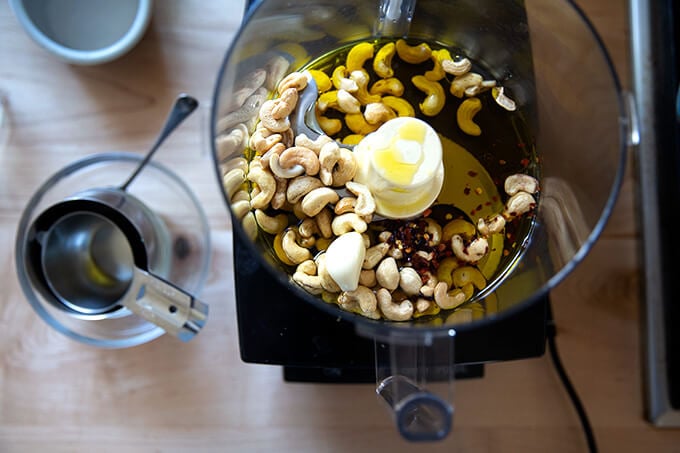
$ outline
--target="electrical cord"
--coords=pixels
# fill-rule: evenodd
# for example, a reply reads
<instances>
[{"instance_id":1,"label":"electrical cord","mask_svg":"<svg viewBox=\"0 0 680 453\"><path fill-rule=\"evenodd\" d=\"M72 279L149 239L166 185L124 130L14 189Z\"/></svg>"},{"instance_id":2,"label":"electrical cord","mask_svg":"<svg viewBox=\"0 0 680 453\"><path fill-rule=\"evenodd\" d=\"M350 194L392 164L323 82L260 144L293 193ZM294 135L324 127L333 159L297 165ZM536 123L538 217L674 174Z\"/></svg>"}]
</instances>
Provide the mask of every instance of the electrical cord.
<instances>
[{"instance_id":1,"label":"electrical cord","mask_svg":"<svg viewBox=\"0 0 680 453\"><path fill-rule=\"evenodd\" d=\"M547 304L547 342L549 351L554 367L577 413L588 447L590 453L596 453L598 451L594 434L588 416L576 391L570 380L562 363L557 348L556 340L557 331L553 316L550 301Z\"/></svg>"}]
</instances>

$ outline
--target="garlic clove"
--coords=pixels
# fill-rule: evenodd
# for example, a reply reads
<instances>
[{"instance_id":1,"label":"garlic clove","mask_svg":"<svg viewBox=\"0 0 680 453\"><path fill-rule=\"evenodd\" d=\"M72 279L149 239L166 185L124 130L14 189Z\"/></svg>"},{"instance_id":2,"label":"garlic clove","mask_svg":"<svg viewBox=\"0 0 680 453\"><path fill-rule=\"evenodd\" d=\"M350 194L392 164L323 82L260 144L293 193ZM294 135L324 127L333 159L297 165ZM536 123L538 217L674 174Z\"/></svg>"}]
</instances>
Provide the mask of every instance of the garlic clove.
<instances>
[{"instance_id":1,"label":"garlic clove","mask_svg":"<svg viewBox=\"0 0 680 453\"><path fill-rule=\"evenodd\" d=\"M357 289L359 282L359 278L366 251L362 235L354 231L340 235L329 246L326 252L326 269L330 276L338 285L342 291L353 291Z\"/></svg>"}]
</instances>

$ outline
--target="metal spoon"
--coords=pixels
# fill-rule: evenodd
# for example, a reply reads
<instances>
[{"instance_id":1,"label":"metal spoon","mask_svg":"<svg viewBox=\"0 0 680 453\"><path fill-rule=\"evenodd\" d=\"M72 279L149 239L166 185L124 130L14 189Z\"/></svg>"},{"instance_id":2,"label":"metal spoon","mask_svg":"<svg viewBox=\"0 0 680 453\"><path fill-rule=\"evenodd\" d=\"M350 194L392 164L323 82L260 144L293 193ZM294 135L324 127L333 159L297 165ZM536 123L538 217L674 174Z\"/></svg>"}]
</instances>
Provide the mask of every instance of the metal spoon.
<instances>
[{"instance_id":1,"label":"metal spoon","mask_svg":"<svg viewBox=\"0 0 680 453\"><path fill-rule=\"evenodd\" d=\"M176 100L169 114L165 124L154 144L145 157L129 177L118 189L126 191L128 187L148 163L156 151L165 140L197 107L199 103L196 99L182 92Z\"/></svg>"}]
</instances>

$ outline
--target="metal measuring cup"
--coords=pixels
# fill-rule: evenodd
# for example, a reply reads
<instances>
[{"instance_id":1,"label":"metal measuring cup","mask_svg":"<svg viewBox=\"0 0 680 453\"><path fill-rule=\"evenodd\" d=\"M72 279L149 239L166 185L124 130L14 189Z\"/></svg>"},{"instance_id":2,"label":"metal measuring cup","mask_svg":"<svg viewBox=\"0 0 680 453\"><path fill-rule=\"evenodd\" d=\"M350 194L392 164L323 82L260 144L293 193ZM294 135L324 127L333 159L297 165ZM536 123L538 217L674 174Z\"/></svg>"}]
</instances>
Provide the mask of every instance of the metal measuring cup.
<instances>
[{"instance_id":1,"label":"metal measuring cup","mask_svg":"<svg viewBox=\"0 0 680 453\"><path fill-rule=\"evenodd\" d=\"M133 196L118 188L104 188L85 191L49 207L39 215L31 225L27 235L26 270L33 284L52 305L75 313L88 315L112 313L124 307L184 341L188 341L201 330L207 319L208 307L188 293L150 271L147 245L155 242L156 227L144 204Z\"/></svg>"}]
</instances>

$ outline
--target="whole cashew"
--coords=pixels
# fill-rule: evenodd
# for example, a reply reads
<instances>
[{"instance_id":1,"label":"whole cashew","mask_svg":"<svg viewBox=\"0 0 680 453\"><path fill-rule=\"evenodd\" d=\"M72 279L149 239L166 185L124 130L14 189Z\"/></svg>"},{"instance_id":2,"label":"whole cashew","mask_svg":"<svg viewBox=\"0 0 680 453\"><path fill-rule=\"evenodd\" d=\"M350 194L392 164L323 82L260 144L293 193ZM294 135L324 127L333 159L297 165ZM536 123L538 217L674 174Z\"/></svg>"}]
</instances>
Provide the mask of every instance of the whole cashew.
<instances>
[{"instance_id":1,"label":"whole cashew","mask_svg":"<svg viewBox=\"0 0 680 453\"><path fill-rule=\"evenodd\" d=\"M355 176L358 166L354 154L350 151L344 148L340 148L336 142L329 142L322 147L318 160L320 165L319 175L322 182L326 185L331 185L337 187L344 185L348 182Z\"/></svg>"},{"instance_id":2,"label":"whole cashew","mask_svg":"<svg viewBox=\"0 0 680 453\"><path fill-rule=\"evenodd\" d=\"M499 105L508 111L512 111L516 110L516 104L514 101L504 94L504 87L499 87L492 90L492 95L497 103Z\"/></svg>"},{"instance_id":3,"label":"whole cashew","mask_svg":"<svg viewBox=\"0 0 680 453\"><path fill-rule=\"evenodd\" d=\"M339 200L339 195L332 189L325 187L319 187L311 191L303 197L301 202L302 210L308 217L313 217L320 213L324 207L325 207L329 204L333 204Z\"/></svg>"},{"instance_id":4,"label":"whole cashew","mask_svg":"<svg viewBox=\"0 0 680 453\"><path fill-rule=\"evenodd\" d=\"M223 162L231 157L242 153L248 140L248 131L246 126L242 122L232 128L228 133L222 133L216 137L215 142L219 161Z\"/></svg>"},{"instance_id":5,"label":"whole cashew","mask_svg":"<svg viewBox=\"0 0 680 453\"><path fill-rule=\"evenodd\" d=\"M428 44L424 43L414 46L408 45L405 40L399 39L396 43L396 51L399 57L404 61L408 63L415 64L423 63L430 58L432 51Z\"/></svg>"},{"instance_id":6,"label":"whole cashew","mask_svg":"<svg viewBox=\"0 0 680 453\"><path fill-rule=\"evenodd\" d=\"M249 142L249 146L259 154L261 154L267 151L276 144L282 141L283 136L279 133L275 133L264 127L258 127L251 136Z\"/></svg>"},{"instance_id":7,"label":"whole cashew","mask_svg":"<svg viewBox=\"0 0 680 453\"><path fill-rule=\"evenodd\" d=\"M278 88L278 92L280 96L286 89L290 88L294 88L298 91L305 89L311 76L300 72L292 72L282 79L279 83Z\"/></svg>"},{"instance_id":8,"label":"whole cashew","mask_svg":"<svg viewBox=\"0 0 680 453\"><path fill-rule=\"evenodd\" d=\"M315 217L319 232L321 234L322 238L329 239L333 236L332 225L332 214L330 209L324 207Z\"/></svg>"},{"instance_id":9,"label":"whole cashew","mask_svg":"<svg viewBox=\"0 0 680 453\"><path fill-rule=\"evenodd\" d=\"M538 192L539 188L539 184L537 179L527 174L514 174L506 177L504 184L504 190L510 197L521 191L531 194Z\"/></svg>"},{"instance_id":10,"label":"whole cashew","mask_svg":"<svg viewBox=\"0 0 680 453\"><path fill-rule=\"evenodd\" d=\"M449 286L453 286L453 271L459 267L458 260L454 257L447 257L441 260L437 269L437 280L443 282L447 283Z\"/></svg>"},{"instance_id":11,"label":"whole cashew","mask_svg":"<svg viewBox=\"0 0 680 453\"><path fill-rule=\"evenodd\" d=\"M411 267L403 267L399 272L399 286L406 294L410 296L414 296L420 293L420 290L423 285L422 280L420 276L416 270Z\"/></svg>"},{"instance_id":12,"label":"whole cashew","mask_svg":"<svg viewBox=\"0 0 680 453\"><path fill-rule=\"evenodd\" d=\"M378 306L385 317L386 318L392 321L406 321L412 318L414 310L413 304L409 299L405 299L402 301L397 303L393 301L391 293L386 288L381 288L377 291L376 295Z\"/></svg>"},{"instance_id":13,"label":"whole cashew","mask_svg":"<svg viewBox=\"0 0 680 453\"><path fill-rule=\"evenodd\" d=\"M366 270L373 269L385 256L390 248L389 244L383 242L373 246L369 247L366 252L362 266L362 268Z\"/></svg>"},{"instance_id":14,"label":"whole cashew","mask_svg":"<svg viewBox=\"0 0 680 453\"><path fill-rule=\"evenodd\" d=\"M296 146L283 151L279 158L279 163L282 167L289 168L299 165L305 169L305 174L312 176L318 173L320 166L318 156L310 149Z\"/></svg>"},{"instance_id":15,"label":"whole cashew","mask_svg":"<svg viewBox=\"0 0 680 453\"><path fill-rule=\"evenodd\" d=\"M256 220L253 212L249 212L241 219L241 223L245 233L251 240L255 240L258 235L258 228Z\"/></svg>"},{"instance_id":16,"label":"whole cashew","mask_svg":"<svg viewBox=\"0 0 680 453\"><path fill-rule=\"evenodd\" d=\"M382 46L377 52L373 61L373 67L375 74L384 79L394 76L394 72L392 68L392 59L396 52L396 47L394 42L389 42Z\"/></svg>"},{"instance_id":17,"label":"whole cashew","mask_svg":"<svg viewBox=\"0 0 680 453\"><path fill-rule=\"evenodd\" d=\"M395 290L399 286L400 276L398 268L395 259L391 257L387 257L381 261L376 270L376 277L379 285L391 291Z\"/></svg>"},{"instance_id":18,"label":"whole cashew","mask_svg":"<svg viewBox=\"0 0 680 453\"><path fill-rule=\"evenodd\" d=\"M368 123L364 117L363 113L350 113L345 115L345 123L350 130L355 134L366 135L378 129L378 125L373 125Z\"/></svg>"},{"instance_id":19,"label":"whole cashew","mask_svg":"<svg viewBox=\"0 0 680 453\"><path fill-rule=\"evenodd\" d=\"M462 236L467 239L474 237L476 231L475 226L471 223L466 221L460 218L449 221L443 228L442 231L442 241L447 242L451 240L454 235L458 235Z\"/></svg>"},{"instance_id":20,"label":"whole cashew","mask_svg":"<svg viewBox=\"0 0 680 453\"><path fill-rule=\"evenodd\" d=\"M250 204L249 200L240 200L236 201L231 201L231 209L234 214L236 218L241 219L250 211Z\"/></svg>"},{"instance_id":21,"label":"whole cashew","mask_svg":"<svg viewBox=\"0 0 680 453\"><path fill-rule=\"evenodd\" d=\"M282 152L288 148L282 143L280 142L275 144L270 148L262 155L260 160L264 168L270 168L270 165L273 155L277 155L275 165L278 165L277 171L279 172L274 174L280 177L278 173L290 173L286 170L282 169L278 164L278 160Z\"/></svg>"},{"instance_id":22,"label":"whole cashew","mask_svg":"<svg viewBox=\"0 0 680 453\"><path fill-rule=\"evenodd\" d=\"M355 213L360 216L366 216L371 215L375 212L376 206L375 201L369 188L363 184L353 181L347 181L345 185L348 190L358 197L354 209Z\"/></svg>"},{"instance_id":23,"label":"whole cashew","mask_svg":"<svg viewBox=\"0 0 680 453\"><path fill-rule=\"evenodd\" d=\"M339 110L338 99L338 94L340 89L336 90L328 91L319 96L316 103L316 109L317 113L325 113L329 108L333 108Z\"/></svg>"},{"instance_id":24,"label":"whole cashew","mask_svg":"<svg viewBox=\"0 0 680 453\"><path fill-rule=\"evenodd\" d=\"M464 303L466 299L464 292L460 289L455 289L448 293L448 285L444 282L439 282L434 289L434 301L443 309L452 309Z\"/></svg>"},{"instance_id":25,"label":"whole cashew","mask_svg":"<svg viewBox=\"0 0 680 453\"><path fill-rule=\"evenodd\" d=\"M263 126L273 132L283 132L291 127L288 117L278 118L274 118L274 110L278 105L277 100L271 99L263 103L259 110L259 117Z\"/></svg>"},{"instance_id":26,"label":"whole cashew","mask_svg":"<svg viewBox=\"0 0 680 453\"><path fill-rule=\"evenodd\" d=\"M402 82L398 79L394 77L389 77L391 78L381 79L377 81L370 87L369 92L370 94L379 95L391 95L397 97L401 97L404 92L404 86Z\"/></svg>"},{"instance_id":27,"label":"whole cashew","mask_svg":"<svg viewBox=\"0 0 680 453\"><path fill-rule=\"evenodd\" d=\"M427 299L423 298L419 298L416 300L415 307L416 313L421 314L422 314L433 308L433 302Z\"/></svg>"},{"instance_id":28,"label":"whole cashew","mask_svg":"<svg viewBox=\"0 0 680 453\"><path fill-rule=\"evenodd\" d=\"M440 113L444 106L446 99L444 89L439 82L430 80L420 74L411 78L411 80L415 86L426 94L426 98L418 105L422 113L427 116L435 116Z\"/></svg>"},{"instance_id":29,"label":"whole cashew","mask_svg":"<svg viewBox=\"0 0 680 453\"><path fill-rule=\"evenodd\" d=\"M323 288L321 282L321 277L314 275L309 275L305 273L296 271L293 275L293 280L304 289L311 294L315 295L319 295L323 292Z\"/></svg>"},{"instance_id":30,"label":"whole cashew","mask_svg":"<svg viewBox=\"0 0 680 453\"><path fill-rule=\"evenodd\" d=\"M377 308L377 300L376 296L372 290L365 286L359 285L355 291L343 291L339 297L343 299L343 301L338 303L357 302L362 312L367 313L375 312Z\"/></svg>"},{"instance_id":31,"label":"whole cashew","mask_svg":"<svg viewBox=\"0 0 680 453\"><path fill-rule=\"evenodd\" d=\"M356 70L351 72L350 76L350 80L353 80L357 84L357 89L355 93L353 93L355 98L358 100L361 105L365 105L371 103L379 102L382 96L378 95L369 93L368 89L369 77L368 73L363 69L361 70Z\"/></svg>"},{"instance_id":32,"label":"whole cashew","mask_svg":"<svg viewBox=\"0 0 680 453\"><path fill-rule=\"evenodd\" d=\"M375 271L372 269L361 269L359 280L359 284L370 288L377 285L377 281Z\"/></svg>"},{"instance_id":33,"label":"whole cashew","mask_svg":"<svg viewBox=\"0 0 680 453\"><path fill-rule=\"evenodd\" d=\"M277 120L283 119L289 116L296 107L298 100L298 91L294 87L290 87L282 92L279 98L275 99L275 104L272 110L272 117Z\"/></svg>"},{"instance_id":34,"label":"whole cashew","mask_svg":"<svg viewBox=\"0 0 680 453\"><path fill-rule=\"evenodd\" d=\"M367 60L373 57L374 53L374 48L372 44L368 42L362 42L352 47L348 53L346 63L347 71L351 73L353 71L361 69Z\"/></svg>"},{"instance_id":35,"label":"whole cashew","mask_svg":"<svg viewBox=\"0 0 680 453\"><path fill-rule=\"evenodd\" d=\"M364 116L367 122L373 125L377 124L381 124L387 121L396 117L396 114L393 109L389 108L388 106L381 102L376 102L367 104L364 110Z\"/></svg>"},{"instance_id":36,"label":"whole cashew","mask_svg":"<svg viewBox=\"0 0 680 453\"><path fill-rule=\"evenodd\" d=\"M301 165L296 165L289 168L284 168L280 163L280 155L276 153L271 153L268 159L268 165L273 174L281 178L288 178L286 179L294 178L301 175L305 173L305 168Z\"/></svg>"},{"instance_id":37,"label":"whole cashew","mask_svg":"<svg viewBox=\"0 0 680 453\"><path fill-rule=\"evenodd\" d=\"M329 76L324 72L320 70L310 69L308 71L314 80L317 86L318 92L322 93L331 89L333 85L331 80Z\"/></svg>"},{"instance_id":38,"label":"whole cashew","mask_svg":"<svg viewBox=\"0 0 680 453\"><path fill-rule=\"evenodd\" d=\"M338 215L350 212L354 212L354 208L356 204L357 199L354 197L348 197L350 196L341 198L335 205L334 208L334 214Z\"/></svg>"},{"instance_id":39,"label":"whole cashew","mask_svg":"<svg viewBox=\"0 0 680 453\"><path fill-rule=\"evenodd\" d=\"M430 218L426 218L425 221L427 225L425 231L428 236L427 242L429 246L433 247L438 245L442 239L443 232L442 228L439 223Z\"/></svg>"},{"instance_id":40,"label":"whole cashew","mask_svg":"<svg viewBox=\"0 0 680 453\"><path fill-rule=\"evenodd\" d=\"M222 184L227 195L231 199L236 192L241 188L243 184L246 180L246 174L242 169L238 168L234 168L225 174L222 179Z\"/></svg>"},{"instance_id":41,"label":"whole cashew","mask_svg":"<svg viewBox=\"0 0 680 453\"><path fill-rule=\"evenodd\" d=\"M299 146L307 148L312 150L318 155L325 144L334 141L327 135L321 134L314 140L312 140L303 133L298 135L295 139L295 146Z\"/></svg>"},{"instance_id":42,"label":"whole cashew","mask_svg":"<svg viewBox=\"0 0 680 453\"><path fill-rule=\"evenodd\" d=\"M481 110L482 106L481 101L477 98L468 98L461 103L457 110L457 123L461 130L465 133L472 136L477 136L481 135L481 128L473 120L475 115Z\"/></svg>"},{"instance_id":43,"label":"whole cashew","mask_svg":"<svg viewBox=\"0 0 680 453\"><path fill-rule=\"evenodd\" d=\"M290 180L287 189L286 195L288 202L295 204L302 199L308 193L315 189L323 186L323 183L317 177L305 175L301 175Z\"/></svg>"},{"instance_id":44,"label":"whole cashew","mask_svg":"<svg viewBox=\"0 0 680 453\"><path fill-rule=\"evenodd\" d=\"M265 209L268 205L276 192L276 181L273 175L262 168L257 166L255 167L251 167L246 178L250 181L255 183L259 187L260 191L256 196L251 199L251 207L254 209Z\"/></svg>"},{"instance_id":45,"label":"whole cashew","mask_svg":"<svg viewBox=\"0 0 680 453\"><path fill-rule=\"evenodd\" d=\"M455 76L461 76L470 71L472 67L471 61L467 58L462 58L462 59L455 61L452 59L446 59L441 62L443 70L447 73L451 74Z\"/></svg>"},{"instance_id":46,"label":"whole cashew","mask_svg":"<svg viewBox=\"0 0 680 453\"><path fill-rule=\"evenodd\" d=\"M311 259L311 252L307 249L297 244L297 234L294 229L289 229L282 235L282 248L285 254L290 261L296 264L301 263L306 260Z\"/></svg>"},{"instance_id":47,"label":"whole cashew","mask_svg":"<svg viewBox=\"0 0 680 453\"><path fill-rule=\"evenodd\" d=\"M337 90L337 105L339 110L344 113L361 113L361 108L360 110L361 105L358 99L354 97L351 93L343 89Z\"/></svg>"},{"instance_id":48,"label":"whole cashew","mask_svg":"<svg viewBox=\"0 0 680 453\"><path fill-rule=\"evenodd\" d=\"M505 218L501 214L497 214L484 218L478 218L477 228L479 232L482 236L486 237L502 232L505 226L506 222Z\"/></svg>"},{"instance_id":49,"label":"whole cashew","mask_svg":"<svg viewBox=\"0 0 680 453\"><path fill-rule=\"evenodd\" d=\"M438 81L445 77L445 72L441 63L445 60L451 60L451 56L448 50L444 48L442 49L432 51L431 59L434 64L433 69L428 71L423 75L429 80Z\"/></svg>"},{"instance_id":50,"label":"whole cashew","mask_svg":"<svg viewBox=\"0 0 680 453\"><path fill-rule=\"evenodd\" d=\"M420 294L426 297L433 297L434 293L434 289L439 282L438 278L428 273L428 277L425 284L420 288Z\"/></svg>"},{"instance_id":51,"label":"whole cashew","mask_svg":"<svg viewBox=\"0 0 680 453\"><path fill-rule=\"evenodd\" d=\"M462 237L458 235L454 235L451 240L451 246L454 253L460 260L471 263L474 263L478 261L486 255L489 249L488 242L486 238L476 238L466 246Z\"/></svg>"},{"instance_id":52,"label":"whole cashew","mask_svg":"<svg viewBox=\"0 0 680 453\"><path fill-rule=\"evenodd\" d=\"M286 192L287 192L288 179L281 178L277 176L274 176L276 183L276 191L270 202L271 207L278 210L283 208L287 202Z\"/></svg>"},{"instance_id":53,"label":"whole cashew","mask_svg":"<svg viewBox=\"0 0 680 453\"><path fill-rule=\"evenodd\" d=\"M352 93L358 91L358 86L355 81L349 78L347 68L343 65L339 65L334 68L331 77L332 86L337 90L343 89Z\"/></svg>"},{"instance_id":54,"label":"whole cashew","mask_svg":"<svg viewBox=\"0 0 680 453\"><path fill-rule=\"evenodd\" d=\"M331 224L332 230L334 235L338 236L351 231L355 231L361 233L365 232L367 229L367 223L355 213L345 213L334 218Z\"/></svg>"},{"instance_id":55,"label":"whole cashew","mask_svg":"<svg viewBox=\"0 0 680 453\"><path fill-rule=\"evenodd\" d=\"M270 234L276 234L284 230L288 225L288 220L286 214L279 214L273 217L266 214L260 209L256 209L254 212L258 224L262 230Z\"/></svg>"},{"instance_id":56,"label":"whole cashew","mask_svg":"<svg viewBox=\"0 0 680 453\"><path fill-rule=\"evenodd\" d=\"M465 93L468 88L475 87L479 87L483 81L483 77L479 74L472 72L468 72L464 74L456 77L455 77L450 86L450 93L459 98L461 98L467 93Z\"/></svg>"},{"instance_id":57,"label":"whole cashew","mask_svg":"<svg viewBox=\"0 0 680 453\"><path fill-rule=\"evenodd\" d=\"M409 102L404 99L400 97L394 96L384 96L381 102L395 111L396 115L400 117L415 117L415 111L413 107Z\"/></svg>"},{"instance_id":58,"label":"whole cashew","mask_svg":"<svg viewBox=\"0 0 680 453\"><path fill-rule=\"evenodd\" d=\"M456 287L461 288L470 283L480 290L486 287L486 280L480 270L475 267L469 266L463 266L454 270L452 275L453 279L453 283Z\"/></svg>"},{"instance_id":59,"label":"whole cashew","mask_svg":"<svg viewBox=\"0 0 680 453\"><path fill-rule=\"evenodd\" d=\"M342 121L336 118L331 118L321 115L317 109L316 116L317 122L321 128L323 132L327 135L332 136L340 132L343 126Z\"/></svg>"},{"instance_id":60,"label":"whole cashew","mask_svg":"<svg viewBox=\"0 0 680 453\"><path fill-rule=\"evenodd\" d=\"M314 218L310 217L306 217L298 226L298 231L302 238L310 238L315 234L319 234L318 226Z\"/></svg>"},{"instance_id":61,"label":"whole cashew","mask_svg":"<svg viewBox=\"0 0 680 453\"><path fill-rule=\"evenodd\" d=\"M509 219L516 217L531 211L535 208L536 202L532 195L526 192L520 191L510 197L506 204L503 216Z\"/></svg>"}]
</instances>

